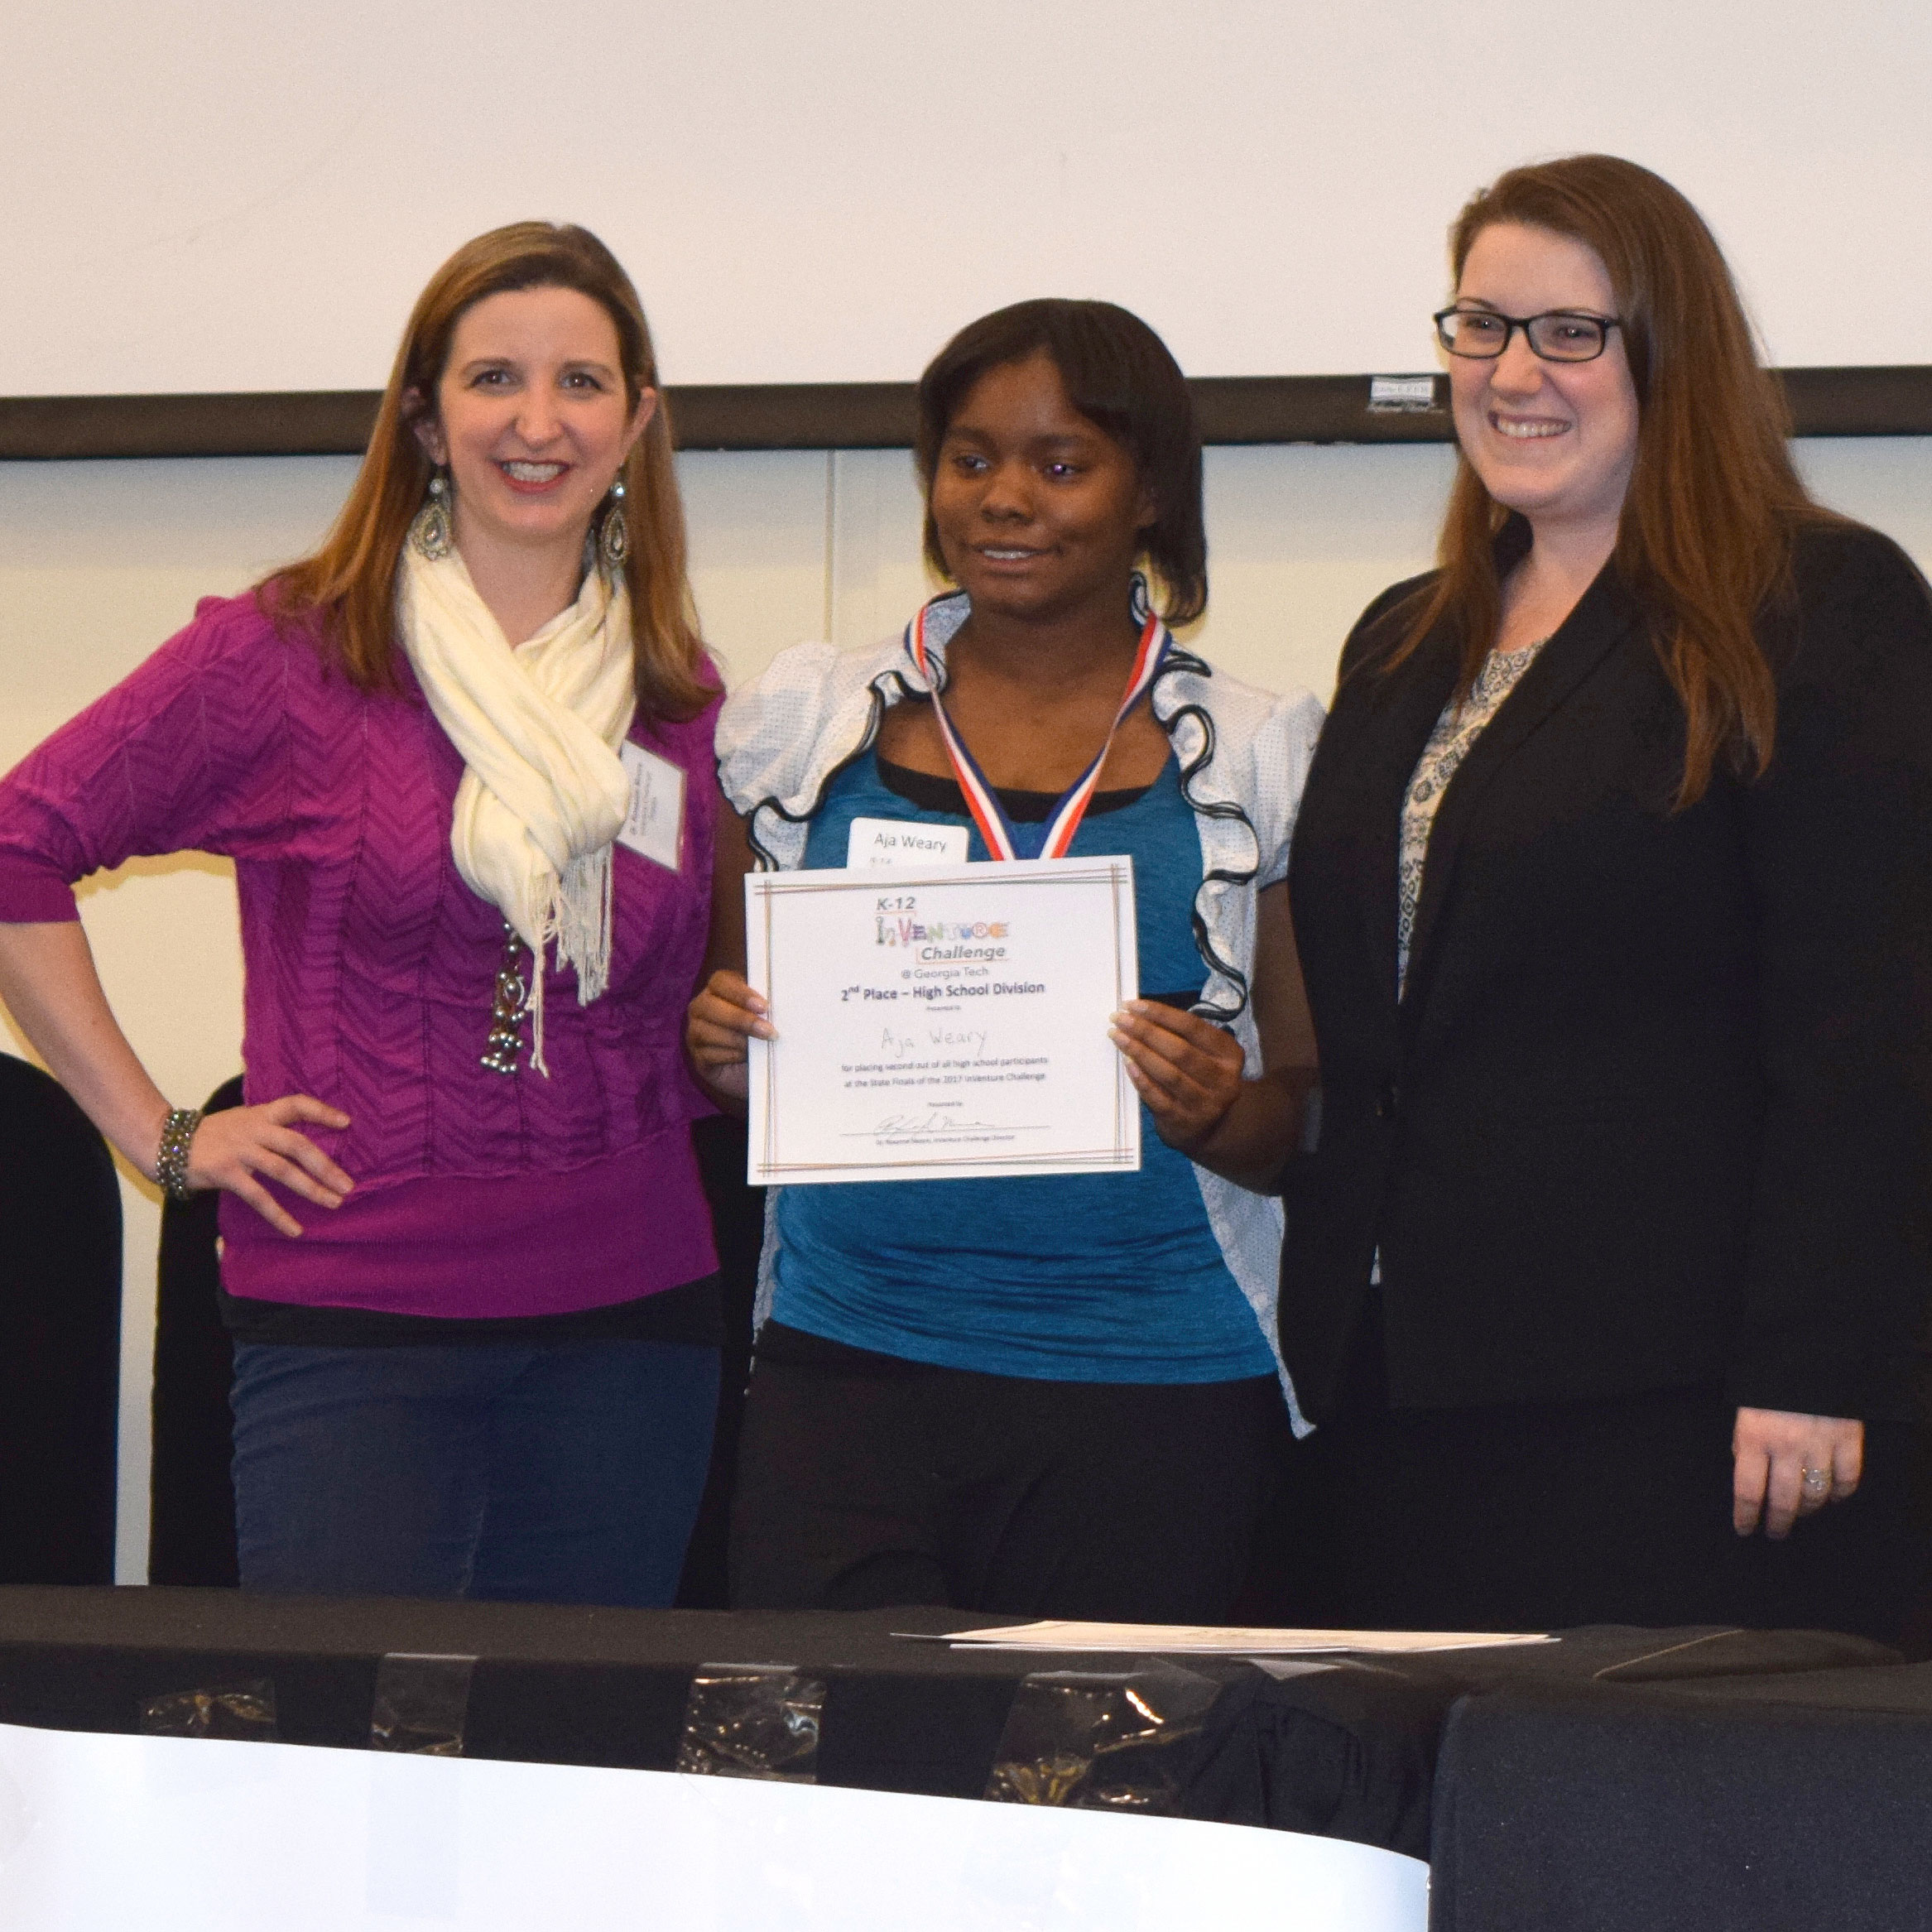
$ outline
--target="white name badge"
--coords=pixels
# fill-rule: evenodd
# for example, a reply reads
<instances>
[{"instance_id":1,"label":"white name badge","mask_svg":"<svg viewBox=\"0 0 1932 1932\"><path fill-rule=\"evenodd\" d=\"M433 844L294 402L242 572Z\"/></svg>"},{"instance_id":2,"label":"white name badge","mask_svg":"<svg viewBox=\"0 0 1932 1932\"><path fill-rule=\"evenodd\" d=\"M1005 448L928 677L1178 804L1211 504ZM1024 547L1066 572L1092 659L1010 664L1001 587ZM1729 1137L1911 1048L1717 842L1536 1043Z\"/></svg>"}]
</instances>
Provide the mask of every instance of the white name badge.
<instances>
[{"instance_id":1,"label":"white name badge","mask_svg":"<svg viewBox=\"0 0 1932 1932\"><path fill-rule=\"evenodd\" d=\"M969 831L964 827L860 817L851 821L846 866L852 869L964 864L968 861Z\"/></svg>"},{"instance_id":2,"label":"white name badge","mask_svg":"<svg viewBox=\"0 0 1932 1932\"><path fill-rule=\"evenodd\" d=\"M618 749L629 784L630 795L625 822L616 835L617 843L675 873L680 869L686 775L681 767L627 740Z\"/></svg>"}]
</instances>

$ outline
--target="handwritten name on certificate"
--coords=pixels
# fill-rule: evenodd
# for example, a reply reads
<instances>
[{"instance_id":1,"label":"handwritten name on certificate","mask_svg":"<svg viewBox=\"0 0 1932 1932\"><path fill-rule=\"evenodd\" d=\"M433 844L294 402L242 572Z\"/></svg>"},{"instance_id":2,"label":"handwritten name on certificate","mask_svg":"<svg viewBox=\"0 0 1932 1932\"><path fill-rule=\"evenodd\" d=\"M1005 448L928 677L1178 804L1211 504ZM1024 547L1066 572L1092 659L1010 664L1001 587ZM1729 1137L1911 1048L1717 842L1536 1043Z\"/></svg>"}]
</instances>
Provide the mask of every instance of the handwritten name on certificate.
<instances>
[{"instance_id":1,"label":"handwritten name on certificate","mask_svg":"<svg viewBox=\"0 0 1932 1932\"><path fill-rule=\"evenodd\" d=\"M863 868L754 874L746 879L748 981L769 1002L776 1040L750 1042L750 1182L792 1184L1137 1170L1141 1164L1140 1105L1108 1031L1111 1016L1138 991L1132 861L1125 856L901 869Z\"/></svg>"}]
</instances>

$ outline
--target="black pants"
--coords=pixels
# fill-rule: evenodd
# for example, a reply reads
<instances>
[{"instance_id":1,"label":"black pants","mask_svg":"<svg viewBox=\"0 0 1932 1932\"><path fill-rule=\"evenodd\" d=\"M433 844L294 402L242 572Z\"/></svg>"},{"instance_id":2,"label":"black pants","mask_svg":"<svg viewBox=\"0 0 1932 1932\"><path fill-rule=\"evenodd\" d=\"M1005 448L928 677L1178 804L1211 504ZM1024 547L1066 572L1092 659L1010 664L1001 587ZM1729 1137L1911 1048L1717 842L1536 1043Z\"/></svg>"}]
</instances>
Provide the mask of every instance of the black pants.
<instances>
[{"instance_id":1,"label":"black pants","mask_svg":"<svg viewBox=\"0 0 1932 1932\"><path fill-rule=\"evenodd\" d=\"M1038 1381L940 1368L844 1347L771 1324L764 1330L748 1392L732 1534L732 1598L736 1607L862 1608L926 1603L1015 1616L1162 1622L1224 1621L1244 1578L1286 1418L1272 1377L1202 1385L1128 1385Z\"/></svg>"},{"instance_id":2,"label":"black pants","mask_svg":"<svg viewBox=\"0 0 1932 1932\"><path fill-rule=\"evenodd\" d=\"M1784 1541L1737 1538L1731 1526L1733 1407L1716 1389L1661 1391L1604 1400L1426 1411L1359 1406L1289 1450L1284 1487L1264 1532L1266 1586L1255 1610L1286 1622L1372 1627L1545 1630L1598 1623L1829 1628L1900 1642L1925 1596L1928 1576L1924 1436L1905 1423L1867 1425L1864 1480L1856 1497L1800 1521Z\"/></svg>"}]
</instances>

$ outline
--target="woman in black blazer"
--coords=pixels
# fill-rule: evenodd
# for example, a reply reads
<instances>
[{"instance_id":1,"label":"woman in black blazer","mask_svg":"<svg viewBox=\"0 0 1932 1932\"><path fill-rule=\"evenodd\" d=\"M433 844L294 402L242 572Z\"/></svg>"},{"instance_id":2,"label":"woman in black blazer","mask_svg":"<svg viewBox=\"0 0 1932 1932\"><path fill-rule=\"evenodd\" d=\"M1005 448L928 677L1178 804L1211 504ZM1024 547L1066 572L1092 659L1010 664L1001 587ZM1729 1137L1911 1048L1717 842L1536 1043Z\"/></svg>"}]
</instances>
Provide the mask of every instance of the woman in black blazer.
<instances>
[{"instance_id":1,"label":"woman in black blazer","mask_svg":"<svg viewBox=\"0 0 1932 1932\"><path fill-rule=\"evenodd\" d=\"M1583 156L1510 172L1465 209L1452 235L1457 299L1439 319L1463 454L1437 573L1387 592L1351 635L1295 831L1290 896L1319 1044L1323 1092L1319 1148L1288 1176L1282 1347L1315 1435L1296 1454L1308 1509L1290 1608L1323 1622L1536 1629L1583 1622L1804 1622L1896 1635L1918 1583L1911 1425L1927 1319L1932 1164L1932 608L1924 580L1892 543L1812 505L1790 463L1777 390L1760 368L1723 260L1694 209L1656 175L1612 157Z\"/></svg>"}]
</instances>

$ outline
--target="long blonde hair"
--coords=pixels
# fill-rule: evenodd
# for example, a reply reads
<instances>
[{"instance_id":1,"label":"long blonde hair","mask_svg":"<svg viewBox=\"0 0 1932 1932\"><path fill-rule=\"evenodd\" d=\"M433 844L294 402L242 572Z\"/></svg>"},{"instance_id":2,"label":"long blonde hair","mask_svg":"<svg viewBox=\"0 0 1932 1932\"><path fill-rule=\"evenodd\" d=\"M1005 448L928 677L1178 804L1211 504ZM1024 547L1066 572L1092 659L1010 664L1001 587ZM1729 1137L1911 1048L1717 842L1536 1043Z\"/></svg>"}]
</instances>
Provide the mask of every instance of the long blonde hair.
<instances>
[{"instance_id":1,"label":"long blonde hair","mask_svg":"<svg viewBox=\"0 0 1932 1932\"><path fill-rule=\"evenodd\" d=\"M1616 546L1614 564L1651 614L1653 642L1685 717L1685 761L1675 802L1680 809L1701 797L1719 761L1742 776L1762 775L1773 753L1777 712L1776 682L1753 625L1789 588L1794 539L1801 525L1833 519L1810 499L1790 458L1790 417L1780 384L1757 361L1749 323L1721 250L1694 206L1660 175L1618 156L1584 155L1509 171L1464 206L1451 230L1451 263L1458 281L1477 235L1499 222L1534 226L1585 243L1603 260L1612 287L1640 411L1637 449ZM1473 685L1501 621L1502 593L1493 547L1507 515L1462 455L1439 540L1440 574L1420 602L1391 665L1406 656L1446 618L1461 644L1463 694Z\"/></svg>"},{"instance_id":2,"label":"long blonde hair","mask_svg":"<svg viewBox=\"0 0 1932 1932\"><path fill-rule=\"evenodd\" d=\"M464 243L436 272L418 298L406 328L358 474L337 521L315 554L271 575L257 589L264 608L277 618L316 618L324 646L359 689L393 690L399 684L396 646L397 567L411 521L424 503L433 469L416 435L416 422L432 413L458 320L478 301L499 292L550 286L574 289L598 302L610 316L618 337L627 396L633 411L646 389L660 389L656 410L623 466L628 550L622 568L632 608L634 678L640 711L646 719L690 718L716 691L687 578L685 527L675 471L671 430L647 324L632 281L602 242L582 227L531 221L501 227Z\"/></svg>"}]
</instances>

